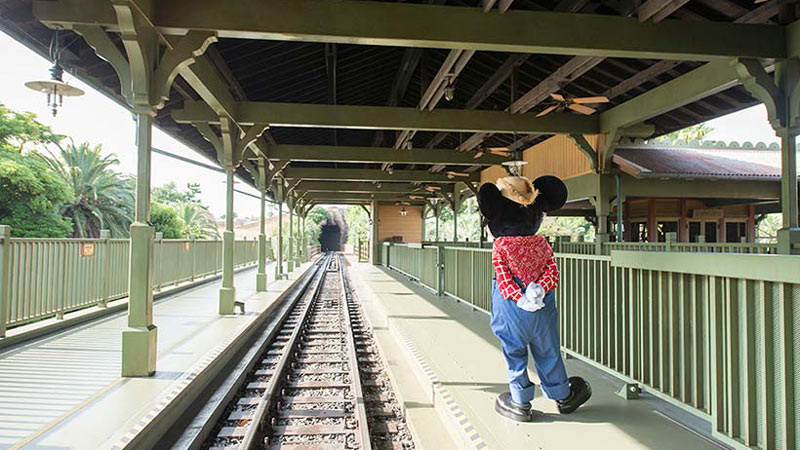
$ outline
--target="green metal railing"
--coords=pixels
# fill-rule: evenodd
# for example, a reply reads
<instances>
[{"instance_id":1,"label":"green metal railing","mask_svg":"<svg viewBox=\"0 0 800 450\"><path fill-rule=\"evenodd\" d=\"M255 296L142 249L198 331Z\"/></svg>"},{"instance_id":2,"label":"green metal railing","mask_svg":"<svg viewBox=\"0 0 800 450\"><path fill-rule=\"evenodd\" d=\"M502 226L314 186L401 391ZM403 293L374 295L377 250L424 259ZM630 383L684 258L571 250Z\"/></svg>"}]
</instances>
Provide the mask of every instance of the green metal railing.
<instances>
[{"instance_id":1,"label":"green metal railing","mask_svg":"<svg viewBox=\"0 0 800 450\"><path fill-rule=\"evenodd\" d=\"M359 262L365 262L369 261L370 247L370 242L367 240L359 240L356 247L356 251Z\"/></svg>"},{"instance_id":2,"label":"green metal railing","mask_svg":"<svg viewBox=\"0 0 800 450\"><path fill-rule=\"evenodd\" d=\"M777 245L768 243L696 243L676 242L672 239L665 242L605 242L600 245L601 254L607 255L614 250L672 252L725 253L739 253L776 254ZM554 250L559 253L597 255L598 244L594 242L571 242L560 237L550 239ZM424 245L431 245L449 247L480 248L478 242L425 242ZM482 248L492 248L492 242L485 242Z\"/></svg>"},{"instance_id":3,"label":"green metal railing","mask_svg":"<svg viewBox=\"0 0 800 450\"><path fill-rule=\"evenodd\" d=\"M0 234L0 322L0 337L5 329L50 317L62 318L64 313L91 306L105 306L107 302L127 296L128 287L129 239L58 239L12 238ZM188 240L155 240L154 245L154 290L216 274L222 270L222 241ZM236 267L253 264L257 261L258 247L256 240L235 241L235 263Z\"/></svg>"},{"instance_id":4,"label":"green metal railing","mask_svg":"<svg viewBox=\"0 0 800 450\"><path fill-rule=\"evenodd\" d=\"M613 251L610 255L556 254L561 275L558 298L563 349L625 380L641 384L648 391L711 422L714 436L736 448L795 449L800 443L800 284L800 257L784 255L627 251ZM485 311L490 311L490 287L493 274L489 250L458 247L395 245L383 246L391 268L399 270L438 292L447 294ZM427 277L438 265L442 276Z\"/></svg>"}]
</instances>

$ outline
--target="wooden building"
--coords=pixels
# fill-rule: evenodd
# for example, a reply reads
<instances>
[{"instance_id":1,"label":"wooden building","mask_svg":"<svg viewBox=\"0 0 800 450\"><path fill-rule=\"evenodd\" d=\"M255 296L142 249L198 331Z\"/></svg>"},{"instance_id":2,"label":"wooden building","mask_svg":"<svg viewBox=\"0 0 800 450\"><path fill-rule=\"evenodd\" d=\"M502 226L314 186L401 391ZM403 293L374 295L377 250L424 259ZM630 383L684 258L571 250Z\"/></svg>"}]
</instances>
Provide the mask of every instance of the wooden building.
<instances>
[{"instance_id":1,"label":"wooden building","mask_svg":"<svg viewBox=\"0 0 800 450\"><path fill-rule=\"evenodd\" d=\"M598 215L595 206L598 200L594 192L587 196L587 189L605 184L600 190L609 192L607 227L610 240L616 240L618 215L617 208L622 205L623 241L664 241L668 232L676 232L679 242L754 242L756 223L763 214L780 211L780 148L777 144L723 143L714 141L687 145L670 145L644 142L640 140L624 142L616 146L609 175L600 175L595 172L592 159L578 146L581 144L600 149L604 147L605 136L585 136L583 141L560 134L523 151L524 168L523 174L533 179L544 174L551 174L563 178L571 189L566 207L554 214L584 216L596 223ZM495 166L482 171L481 182L493 181L507 173L501 166Z\"/></svg>"}]
</instances>

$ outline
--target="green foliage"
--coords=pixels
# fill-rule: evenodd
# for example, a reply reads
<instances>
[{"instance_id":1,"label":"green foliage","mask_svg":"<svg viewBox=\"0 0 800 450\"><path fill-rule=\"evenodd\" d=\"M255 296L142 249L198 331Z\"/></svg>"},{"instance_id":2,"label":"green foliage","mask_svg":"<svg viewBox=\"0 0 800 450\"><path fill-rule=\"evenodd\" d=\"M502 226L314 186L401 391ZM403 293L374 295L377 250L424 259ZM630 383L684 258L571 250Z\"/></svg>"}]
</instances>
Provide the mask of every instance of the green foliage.
<instances>
[{"instance_id":1,"label":"green foliage","mask_svg":"<svg viewBox=\"0 0 800 450\"><path fill-rule=\"evenodd\" d=\"M360 206L352 205L354 206L349 206L345 212L345 219L348 225L348 243L355 246L360 241L367 241L369 238L370 228L369 217L364 209Z\"/></svg>"},{"instance_id":2,"label":"green foliage","mask_svg":"<svg viewBox=\"0 0 800 450\"><path fill-rule=\"evenodd\" d=\"M159 203L151 203L151 223L156 232L161 232L164 239L179 239L185 237L183 233L184 229L184 223L179 217L175 209L167 205Z\"/></svg>"},{"instance_id":3,"label":"green foliage","mask_svg":"<svg viewBox=\"0 0 800 450\"><path fill-rule=\"evenodd\" d=\"M72 225L68 218L61 217L60 208L63 203L72 201L72 192L63 180L55 176L43 162L36 157L18 154L15 150L11 151L0 149L0 220L0 224L11 226L12 235L22 237L38 237L61 238L71 236Z\"/></svg>"},{"instance_id":4,"label":"green foliage","mask_svg":"<svg viewBox=\"0 0 800 450\"><path fill-rule=\"evenodd\" d=\"M179 190L174 182L168 182L162 186L154 188L151 195L152 201L170 205L176 205L189 203L200 204L200 200L201 190L198 183L187 183L187 188L183 191Z\"/></svg>"},{"instance_id":5,"label":"green foliage","mask_svg":"<svg viewBox=\"0 0 800 450\"><path fill-rule=\"evenodd\" d=\"M545 236L567 236L574 237L581 236L584 241L592 241L595 237L595 227L583 217L545 217L538 233Z\"/></svg>"},{"instance_id":6,"label":"green foliage","mask_svg":"<svg viewBox=\"0 0 800 450\"><path fill-rule=\"evenodd\" d=\"M758 221L756 228L756 241L760 243L777 243L777 231L782 228L782 217L780 213L766 214L762 219Z\"/></svg>"},{"instance_id":7,"label":"green foliage","mask_svg":"<svg viewBox=\"0 0 800 450\"><path fill-rule=\"evenodd\" d=\"M197 203L181 203L174 208L182 224L182 237L188 237L191 235L198 239L220 238L220 236L216 221L211 213L204 207Z\"/></svg>"},{"instance_id":8,"label":"green foliage","mask_svg":"<svg viewBox=\"0 0 800 450\"><path fill-rule=\"evenodd\" d=\"M481 217L477 207L477 201L473 196L459 203L458 212L458 240L463 241L467 240L472 241L479 241L480 237L480 229ZM440 211L439 216L439 241L453 241L453 212L451 207L445 202L440 202L438 206ZM432 212L428 207L427 217L425 224L425 233L424 240L434 241L436 237L436 222Z\"/></svg>"},{"instance_id":9,"label":"green foliage","mask_svg":"<svg viewBox=\"0 0 800 450\"><path fill-rule=\"evenodd\" d=\"M693 141L702 141L709 133L713 131L713 128L704 123L695 125L660 136L652 141L657 143L672 144L687 144Z\"/></svg>"},{"instance_id":10,"label":"green foliage","mask_svg":"<svg viewBox=\"0 0 800 450\"><path fill-rule=\"evenodd\" d=\"M308 213L306 217L306 224L305 231L307 242L312 243L316 243L319 239L322 224L331 217L329 211L321 207L313 207Z\"/></svg>"},{"instance_id":11,"label":"green foliage","mask_svg":"<svg viewBox=\"0 0 800 450\"><path fill-rule=\"evenodd\" d=\"M75 144L71 142L61 149L58 155L40 155L41 159L50 167L52 171L68 185L74 194L74 198L62 206L62 214L73 221L73 237L99 237L100 229L109 229L114 237L127 237L134 210L134 183L132 178L114 171L113 168L119 164L119 160L111 155L101 156L101 145L91 147L89 143Z\"/></svg>"},{"instance_id":12,"label":"green foliage","mask_svg":"<svg viewBox=\"0 0 800 450\"><path fill-rule=\"evenodd\" d=\"M208 210L208 208L200 203L201 191L198 183L187 183L185 191L179 190L174 182L169 182L164 185L153 189L152 196L152 201L173 209L182 223L180 238L187 238L191 235L198 239L219 238L220 236L215 218Z\"/></svg>"},{"instance_id":13,"label":"green foliage","mask_svg":"<svg viewBox=\"0 0 800 450\"><path fill-rule=\"evenodd\" d=\"M36 120L36 115L32 113L20 113L12 111L2 104L0 104L0 149L6 150L22 154L24 150L30 150L34 149L43 150L49 144L56 144L62 140L64 136L53 133L49 126L42 124Z\"/></svg>"}]
</instances>

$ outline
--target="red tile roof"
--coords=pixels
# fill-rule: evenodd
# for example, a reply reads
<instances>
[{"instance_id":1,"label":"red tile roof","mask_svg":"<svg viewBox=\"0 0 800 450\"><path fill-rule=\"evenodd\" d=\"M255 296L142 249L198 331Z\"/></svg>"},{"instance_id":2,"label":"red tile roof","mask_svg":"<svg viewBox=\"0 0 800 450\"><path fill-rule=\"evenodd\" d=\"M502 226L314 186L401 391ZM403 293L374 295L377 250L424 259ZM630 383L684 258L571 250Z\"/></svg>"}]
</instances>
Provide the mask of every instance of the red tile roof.
<instances>
[{"instance_id":1,"label":"red tile roof","mask_svg":"<svg viewBox=\"0 0 800 450\"><path fill-rule=\"evenodd\" d=\"M697 147L693 148L628 144L619 146L615 152L614 162L624 171L638 177L745 179L780 179L780 159L781 155L780 150L770 149L716 148Z\"/></svg>"}]
</instances>

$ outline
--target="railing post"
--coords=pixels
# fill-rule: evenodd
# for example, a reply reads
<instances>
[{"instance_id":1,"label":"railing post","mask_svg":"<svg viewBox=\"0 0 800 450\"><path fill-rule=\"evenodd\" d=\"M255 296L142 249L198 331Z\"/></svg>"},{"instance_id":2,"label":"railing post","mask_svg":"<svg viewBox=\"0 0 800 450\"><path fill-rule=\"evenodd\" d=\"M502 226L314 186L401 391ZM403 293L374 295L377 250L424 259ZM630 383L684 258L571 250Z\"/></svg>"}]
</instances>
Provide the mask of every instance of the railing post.
<instances>
[{"instance_id":1,"label":"railing post","mask_svg":"<svg viewBox=\"0 0 800 450\"><path fill-rule=\"evenodd\" d=\"M673 244L676 242L677 238L677 233L675 232L667 232L665 236L666 242L666 251L673 251Z\"/></svg>"},{"instance_id":2,"label":"railing post","mask_svg":"<svg viewBox=\"0 0 800 450\"><path fill-rule=\"evenodd\" d=\"M437 281L437 295L441 296L443 295L444 277L445 273L444 256L444 246L440 245L437 245L437 268L438 272Z\"/></svg>"},{"instance_id":3,"label":"railing post","mask_svg":"<svg viewBox=\"0 0 800 450\"><path fill-rule=\"evenodd\" d=\"M154 238L154 260L153 287L156 292L160 292L161 288L163 252L163 232L156 232Z\"/></svg>"},{"instance_id":4,"label":"railing post","mask_svg":"<svg viewBox=\"0 0 800 450\"><path fill-rule=\"evenodd\" d=\"M107 303L110 298L110 263L111 259L110 239L110 230L100 230L100 238L102 241L104 259L101 271L102 293L97 306L103 308L107 308Z\"/></svg>"},{"instance_id":5,"label":"railing post","mask_svg":"<svg viewBox=\"0 0 800 450\"><path fill-rule=\"evenodd\" d=\"M196 271L196 261L195 242L196 238L192 233L189 237L189 248L191 265L190 276L190 281L193 282L195 281Z\"/></svg>"},{"instance_id":6,"label":"railing post","mask_svg":"<svg viewBox=\"0 0 800 450\"><path fill-rule=\"evenodd\" d=\"M7 317L9 304L11 263L10 254L11 244L10 237L11 227L7 225L0 225L0 260L0 338L5 337Z\"/></svg>"}]
</instances>

